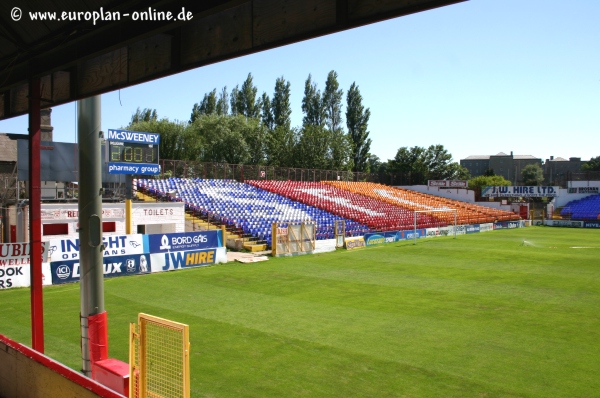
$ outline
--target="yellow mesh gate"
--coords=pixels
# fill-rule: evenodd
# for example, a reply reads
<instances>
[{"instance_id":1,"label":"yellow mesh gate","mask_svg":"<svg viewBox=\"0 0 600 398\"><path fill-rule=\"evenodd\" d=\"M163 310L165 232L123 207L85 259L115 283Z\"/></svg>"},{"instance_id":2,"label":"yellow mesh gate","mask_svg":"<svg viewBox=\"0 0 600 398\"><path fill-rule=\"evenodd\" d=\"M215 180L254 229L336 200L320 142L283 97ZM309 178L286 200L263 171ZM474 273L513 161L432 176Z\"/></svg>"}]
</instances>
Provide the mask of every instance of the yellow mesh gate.
<instances>
[{"instance_id":1,"label":"yellow mesh gate","mask_svg":"<svg viewBox=\"0 0 600 398\"><path fill-rule=\"evenodd\" d=\"M188 398L190 394L189 353L189 335L188 326L183 324L141 313L138 316L138 325L131 324L130 353L130 398Z\"/></svg>"}]
</instances>

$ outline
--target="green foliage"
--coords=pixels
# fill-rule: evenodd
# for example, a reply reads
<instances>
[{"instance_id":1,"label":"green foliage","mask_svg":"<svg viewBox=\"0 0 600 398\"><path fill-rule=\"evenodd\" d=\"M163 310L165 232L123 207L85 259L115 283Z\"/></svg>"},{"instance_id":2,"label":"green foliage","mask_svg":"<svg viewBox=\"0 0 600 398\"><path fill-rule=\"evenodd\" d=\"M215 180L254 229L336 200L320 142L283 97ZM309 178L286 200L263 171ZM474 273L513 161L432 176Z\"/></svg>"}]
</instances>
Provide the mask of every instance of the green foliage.
<instances>
[{"instance_id":1,"label":"green foliage","mask_svg":"<svg viewBox=\"0 0 600 398\"><path fill-rule=\"evenodd\" d=\"M240 94L238 85L236 85L232 90L231 92L230 99L231 115L235 116L239 113L238 110L238 98Z\"/></svg>"},{"instance_id":2,"label":"green foliage","mask_svg":"<svg viewBox=\"0 0 600 398\"><path fill-rule=\"evenodd\" d=\"M600 156L595 157L591 158L589 162L583 164L581 169L584 171L600 171Z\"/></svg>"},{"instance_id":3,"label":"green foliage","mask_svg":"<svg viewBox=\"0 0 600 398\"><path fill-rule=\"evenodd\" d=\"M501 176L479 176L473 178L468 181L468 188L475 191L477 197L481 196L482 188L488 186L510 186L512 183Z\"/></svg>"},{"instance_id":4,"label":"green foliage","mask_svg":"<svg viewBox=\"0 0 600 398\"><path fill-rule=\"evenodd\" d=\"M311 125L312 126L322 126L325 122L326 114L322 103L320 90L317 89L317 84L312 82L312 78L310 73L305 83L304 96L302 102L302 110L304 114L303 121L303 126Z\"/></svg>"},{"instance_id":5,"label":"green foliage","mask_svg":"<svg viewBox=\"0 0 600 398\"><path fill-rule=\"evenodd\" d=\"M370 147L372 140L368 138L369 134L367 130L370 116L370 109L368 108L365 110L362 104L362 98L358 86L353 82L347 94L346 123L349 135L352 141L352 146L353 170L360 172L365 172L371 169L369 165Z\"/></svg>"},{"instance_id":6,"label":"green foliage","mask_svg":"<svg viewBox=\"0 0 600 398\"><path fill-rule=\"evenodd\" d=\"M271 105L274 122L274 126L283 127L289 130L291 125L291 114L292 112L290 102L290 82L285 80L282 75L282 77L276 79L275 88L273 96L273 100Z\"/></svg>"},{"instance_id":7,"label":"green foliage","mask_svg":"<svg viewBox=\"0 0 600 398\"><path fill-rule=\"evenodd\" d=\"M270 130L274 128L274 118L272 110L272 104L270 99L266 92L263 92L260 103L261 105L261 115L262 123L266 128Z\"/></svg>"},{"instance_id":8,"label":"green foliage","mask_svg":"<svg viewBox=\"0 0 600 398\"><path fill-rule=\"evenodd\" d=\"M135 113L132 115L131 119L130 124L136 123L144 121L154 121L158 120L158 117L156 109L153 109L145 108L142 110L138 107Z\"/></svg>"},{"instance_id":9,"label":"green foliage","mask_svg":"<svg viewBox=\"0 0 600 398\"><path fill-rule=\"evenodd\" d=\"M163 119L160 120L152 119L150 120L144 120L132 123L126 128L130 130L155 133L160 134L159 155L161 159L190 159L195 147L192 141L188 140L187 127L185 123Z\"/></svg>"},{"instance_id":10,"label":"green foliage","mask_svg":"<svg viewBox=\"0 0 600 398\"><path fill-rule=\"evenodd\" d=\"M313 125L306 125L302 128L297 148L296 166L305 168L328 169L330 164L328 151L331 144L331 137L328 130L323 126Z\"/></svg>"},{"instance_id":11,"label":"green foliage","mask_svg":"<svg viewBox=\"0 0 600 398\"><path fill-rule=\"evenodd\" d=\"M332 70L328 74L322 98L322 104L325 114L325 123L330 131L337 134L342 128L342 106L343 90L339 88L339 84L337 80L337 72Z\"/></svg>"},{"instance_id":12,"label":"green foliage","mask_svg":"<svg viewBox=\"0 0 600 398\"><path fill-rule=\"evenodd\" d=\"M242 85L236 98L236 106L237 114L240 114L248 118L256 118L260 116L261 106L256 102L257 89L253 83L253 78L250 72ZM233 93L232 96L233 99Z\"/></svg>"},{"instance_id":13,"label":"green foliage","mask_svg":"<svg viewBox=\"0 0 600 398\"><path fill-rule=\"evenodd\" d=\"M537 164L529 164L523 168L521 173L522 179L523 184L527 186L541 186L544 180L543 171L541 167Z\"/></svg>"},{"instance_id":14,"label":"green foliage","mask_svg":"<svg viewBox=\"0 0 600 398\"><path fill-rule=\"evenodd\" d=\"M271 130L266 131L265 149L266 161L268 165L284 167L291 167L298 166L296 160L299 149L298 145L299 133L296 129L291 129L284 126L278 126Z\"/></svg>"},{"instance_id":15,"label":"green foliage","mask_svg":"<svg viewBox=\"0 0 600 398\"><path fill-rule=\"evenodd\" d=\"M332 170L350 171L353 169L352 148L351 138L340 129L333 131L329 131L330 139L330 143L328 163L326 168Z\"/></svg>"},{"instance_id":16,"label":"green foliage","mask_svg":"<svg viewBox=\"0 0 600 398\"><path fill-rule=\"evenodd\" d=\"M223 116L229 114L229 96L227 91L227 87L225 85L221 91L218 98L216 105L216 113Z\"/></svg>"},{"instance_id":17,"label":"green foliage","mask_svg":"<svg viewBox=\"0 0 600 398\"><path fill-rule=\"evenodd\" d=\"M217 98L216 89L213 89L210 93L206 93L200 103L196 103L194 104L190 118L190 123L192 123L201 115L208 115L217 113Z\"/></svg>"},{"instance_id":18,"label":"green foliage","mask_svg":"<svg viewBox=\"0 0 600 398\"><path fill-rule=\"evenodd\" d=\"M452 157L442 145L431 145L427 149L417 146L410 148L402 147L398 150L394 159L390 161L389 172L402 175L414 185L421 185L426 184L428 180L461 179L466 179L469 175L467 169L452 161Z\"/></svg>"},{"instance_id":19,"label":"green foliage","mask_svg":"<svg viewBox=\"0 0 600 398\"><path fill-rule=\"evenodd\" d=\"M421 239L415 247L408 241L351 251L343 251L307 256L272 258L265 262L249 264L236 263L136 276L105 279L104 296L109 317L110 357L128 362L129 326L141 312L187 324L190 328L191 396L196 397L457 397L596 397L600 388L600 341L599 337L600 274L596 250L576 250L572 246L597 247L600 240L600 230L533 227L443 238ZM45 354L77 371L81 368L80 297L78 283L44 287ZM0 333L27 345L31 341L30 290L24 288L0 290Z\"/></svg>"}]
</instances>

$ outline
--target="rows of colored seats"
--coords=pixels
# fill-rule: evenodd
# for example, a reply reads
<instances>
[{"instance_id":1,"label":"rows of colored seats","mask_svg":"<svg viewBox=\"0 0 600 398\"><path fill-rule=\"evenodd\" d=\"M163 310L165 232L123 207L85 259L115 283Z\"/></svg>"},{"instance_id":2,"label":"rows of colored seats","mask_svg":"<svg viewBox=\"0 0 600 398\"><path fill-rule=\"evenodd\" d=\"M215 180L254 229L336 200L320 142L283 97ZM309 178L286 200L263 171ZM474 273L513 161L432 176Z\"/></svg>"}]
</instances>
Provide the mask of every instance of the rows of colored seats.
<instances>
[{"instance_id":1,"label":"rows of colored seats","mask_svg":"<svg viewBox=\"0 0 600 398\"><path fill-rule=\"evenodd\" d=\"M408 230L414 228L414 212L396 205L320 182L276 181L261 181L253 180L246 183L278 194L308 205L324 209L329 212L348 219L356 220L374 230L379 231L389 231ZM445 226L449 223L425 214L417 214L417 228L428 228Z\"/></svg>"},{"instance_id":2,"label":"rows of colored seats","mask_svg":"<svg viewBox=\"0 0 600 398\"><path fill-rule=\"evenodd\" d=\"M414 211L435 210L443 210L456 209L457 225L468 224L487 223L501 221L518 220L519 216L514 213L465 202L445 198L400 188L396 188L374 183L363 182L326 181L327 184L362 195L366 196ZM454 224L454 212L433 212L428 214L449 224Z\"/></svg>"},{"instance_id":3,"label":"rows of colored seats","mask_svg":"<svg viewBox=\"0 0 600 398\"><path fill-rule=\"evenodd\" d=\"M586 221L596 221L600 219L600 193L595 195L588 196L581 199L570 201L561 211L561 216L575 220Z\"/></svg>"},{"instance_id":4,"label":"rows of colored seats","mask_svg":"<svg viewBox=\"0 0 600 398\"><path fill-rule=\"evenodd\" d=\"M270 246L272 238L272 222L297 222L314 221L317 226L317 240L334 238L334 227L335 221L344 220L346 227L347 236L358 236L370 231L367 226L358 222L335 215L321 209L291 200L284 197L250 185L231 180L194 179L170 178L165 180L143 179L137 180L137 186L146 190L155 195L166 196L171 200L184 202L187 210L216 216L222 222L233 225L247 233L266 241Z\"/></svg>"}]
</instances>

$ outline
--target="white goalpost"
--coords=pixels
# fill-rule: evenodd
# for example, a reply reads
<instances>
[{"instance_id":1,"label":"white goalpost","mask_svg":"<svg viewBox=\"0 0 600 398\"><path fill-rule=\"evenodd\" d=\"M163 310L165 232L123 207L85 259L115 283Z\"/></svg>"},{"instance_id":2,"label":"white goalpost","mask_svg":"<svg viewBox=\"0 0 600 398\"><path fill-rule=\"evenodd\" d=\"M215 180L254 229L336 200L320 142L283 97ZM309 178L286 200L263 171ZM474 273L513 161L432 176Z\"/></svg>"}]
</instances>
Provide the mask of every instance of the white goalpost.
<instances>
[{"instance_id":1,"label":"white goalpost","mask_svg":"<svg viewBox=\"0 0 600 398\"><path fill-rule=\"evenodd\" d=\"M453 238L456 239L456 235L457 213L457 209L431 209L429 210L414 210L414 226L413 235L414 243L416 246L417 238L417 221L418 213L438 213L443 212L450 213L454 213L453 234Z\"/></svg>"}]
</instances>

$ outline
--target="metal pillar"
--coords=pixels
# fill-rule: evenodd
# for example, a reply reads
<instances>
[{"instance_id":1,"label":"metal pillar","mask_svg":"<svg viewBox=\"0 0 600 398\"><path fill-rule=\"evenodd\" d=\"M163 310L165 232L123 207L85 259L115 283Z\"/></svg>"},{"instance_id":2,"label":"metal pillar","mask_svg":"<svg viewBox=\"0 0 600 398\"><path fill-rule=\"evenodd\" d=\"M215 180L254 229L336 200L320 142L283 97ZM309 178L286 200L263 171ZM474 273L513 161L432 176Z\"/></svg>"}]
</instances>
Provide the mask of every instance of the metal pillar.
<instances>
[{"instance_id":1,"label":"metal pillar","mask_svg":"<svg viewBox=\"0 0 600 398\"><path fill-rule=\"evenodd\" d=\"M29 230L30 252L30 279L31 311L32 348L37 351L43 353L44 349L43 295L42 288L42 276L41 209L41 182L40 159L41 138L40 103L40 81L38 77L29 81L29 145L28 149L29 161L29 218L30 226Z\"/></svg>"},{"instance_id":2,"label":"metal pillar","mask_svg":"<svg viewBox=\"0 0 600 398\"><path fill-rule=\"evenodd\" d=\"M125 197L126 199L125 204L125 208L126 234L132 234L132 210L133 188L133 176L127 173L126 178L126 186Z\"/></svg>"},{"instance_id":3,"label":"metal pillar","mask_svg":"<svg viewBox=\"0 0 600 398\"><path fill-rule=\"evenodd\" d=\"M78 204L79 214L80 268L81 272L80 287L81 309L81 328L82 370L87 376L91 376L93 363L107 355L107 349L105 341L107 335L105 317L103 280L102 209L101 150L101 96L97 96L78 101L78 115L79 173L79 200Z\"/></svg>"}]
</instances>

